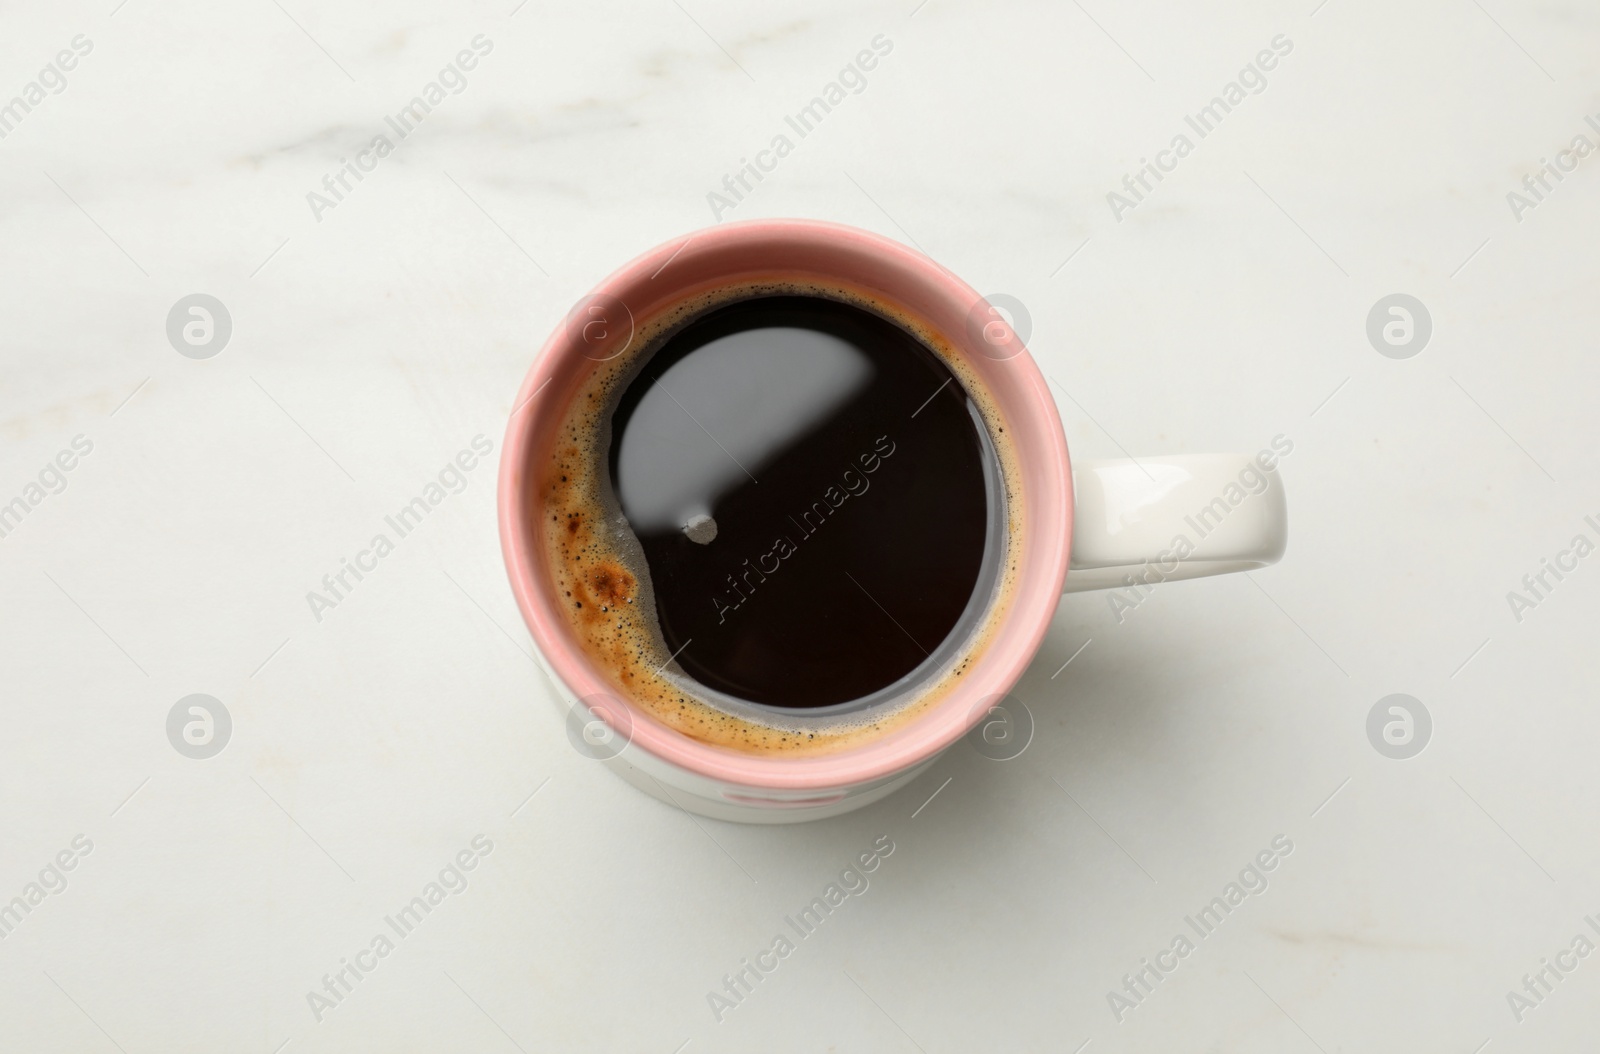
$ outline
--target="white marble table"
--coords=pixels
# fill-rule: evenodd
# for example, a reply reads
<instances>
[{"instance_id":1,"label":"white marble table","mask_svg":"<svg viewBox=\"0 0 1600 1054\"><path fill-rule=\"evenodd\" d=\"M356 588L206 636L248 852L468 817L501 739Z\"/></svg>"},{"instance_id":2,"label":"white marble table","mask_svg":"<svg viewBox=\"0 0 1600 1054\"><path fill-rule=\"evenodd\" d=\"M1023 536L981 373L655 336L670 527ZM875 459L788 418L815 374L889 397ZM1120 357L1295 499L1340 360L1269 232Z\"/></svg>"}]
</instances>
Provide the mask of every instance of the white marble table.
<instances>
[{"instance_id":1,"label":"white marble table","mask_svg":"<svg viewBox=\"0 0 1600 1054\"><path fill-rule=\"evenodd\" d=\"M1577 534L1600 543L1596 331L1600 318L1600 156L1557 155L1579 134L1600 147L1600 12L1577 2L1114 4L737 5L696 0L596 5L107 1L8 7L0 26L0 153L0 505L17 500L0 543L0 899L0 1036L6 1051L470 1051L1574 1051L1593 1047L1600 958L1564 954L1600 918L1598 556L1563 555ZM495 538L492 475L503 424L532 350L569 304L613 265L717 217L824 216L912 242L981 288L1022 300L1077 455L1258 449L1283 434L1293 536L1283 564L1252 576L1165 585L1120 624L1096 594L1068 596L1018 694L1038 722L1029 750L1001 763L960 745L906 792L848 818L784 829L701 822L647 798L572 751L507 589ZM707 997L880 836L895 846L863 890L720 1021ZM331 609L306 599L479 434L494 454ZM733 208L707 199L880 34L893 49ZM1422 753L1398 761L1368 741L1368 711L1394 692L1419 699L1433 726ZM1420 299L1433 324L1422 353L1393 359L1368 341L1367 313L1394 292ZM232 335L211 358L181 356L166 334L169 310L195 292L225 305ZM168 742L168 712L196 692L218 699L232 726L221 753L191 759ZM1263 851L1274 867L1212 933L1188 923ZM1130 1006L1107 997L1183 933L1194 947ZM430 912L393 918L462 854ZM433 82L438 102L418 121L402 113ZM1542 158L1574 168L1533 192ZM1239 74L1282 35L1269 71Z\"/></svg>"}]
</instances>

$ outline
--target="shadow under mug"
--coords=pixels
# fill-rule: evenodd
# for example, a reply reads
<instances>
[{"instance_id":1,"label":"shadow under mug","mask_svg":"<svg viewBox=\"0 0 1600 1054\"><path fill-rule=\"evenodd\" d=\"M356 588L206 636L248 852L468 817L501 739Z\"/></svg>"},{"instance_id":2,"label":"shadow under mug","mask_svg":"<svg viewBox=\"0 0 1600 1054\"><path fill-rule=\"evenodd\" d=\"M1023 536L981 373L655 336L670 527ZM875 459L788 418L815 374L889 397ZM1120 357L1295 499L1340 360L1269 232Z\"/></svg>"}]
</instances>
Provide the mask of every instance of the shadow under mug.
<instances>
[{"instance_id":1,"label":"shadow under mug","mask_svg":"<svg viewBox=\"0 0 1600 1054\"><path fill-rule=\"evenodd\" d=\"M957 348L1003 419L1015 449L1021 498L1009 544L1018 565L1008 607L966 674L932 707L875 738L832 754L793 757L746 753L698 741L663 724L632 702L583 651L559 609L531 508L531 495L554 442L562 410L601 363L589 354L584 325L563 319L538 353L517 396L505 435L498 482L498 518L503 554L515 599L550 672L567 692L568 732L578 748L650 794L702 815L746 822L795 822L841 814L879 800L917 777L938 755L981 722L1021 677L1040 645L1063 591L1116 588L1139 591L1160 582L1259 568L1280 559L1287 541L1284 491L1271 453L1184 455L1070 463L1060 417L1044 377L1003 316L960 279L920 252L866 231L812 220L759 220L724 224L657 247L615 271L579 303L609 325L631 327L701 293L750 282L810 280L857 289L926 324Z\"/></svg>"}]
</instances>

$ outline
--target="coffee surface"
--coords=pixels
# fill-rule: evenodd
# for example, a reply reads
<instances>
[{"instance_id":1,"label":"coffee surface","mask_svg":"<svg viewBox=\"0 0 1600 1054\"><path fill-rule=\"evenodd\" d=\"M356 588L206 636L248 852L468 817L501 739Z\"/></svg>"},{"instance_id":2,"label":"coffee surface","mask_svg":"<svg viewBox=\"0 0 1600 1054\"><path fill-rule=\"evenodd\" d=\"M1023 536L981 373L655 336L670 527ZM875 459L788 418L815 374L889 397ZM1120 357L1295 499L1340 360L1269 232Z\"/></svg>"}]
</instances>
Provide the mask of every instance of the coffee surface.
<instances>
[{"instance_id":1,"label":"coffee surface","mask_svg":"<svg viewBox=\"0 0 1600 1054\"><path fill-rule=\"evenodd\" d=\"M802 758L846 752L902 728L939 705L970 678L1015 597L1026 495L1018 486L1022 471L1013 437L959 332L949 332L873 291L830 278L762 276L695 291L628 317L635 324L585 330L583 355L594 364L564 390L543 377L515 412L540 416L544 459L528 478L524 507L538 544L528 555L545 576L549 600L562 615L568 640L604 680L585 684L583 700L604 700L612 712L631 713L708 746L756 755ZM830 706L787 707L749 702L701 683L686 672L663 637L650 568L635 528L621 508L614 482L628 471L611 464L614 425L633 415L616 413L644 369L675 335L723 308L749 301L788 296L845 303L910 335L955 377L924 410L925 399L899 407L906 431L870 431L868 450L880 435L900 445L938 402L964 403L984 424L979 438L1000 469L990 508L991 535L971 603L953 630L914 675L876 693L874 697ZM634 507L643 533L670 530L681 515L697 542L716 537L716 521L682 497L695 491L692 469L743 478L738 464L665 460L644 464L684 474ZM781 386L797 395L784 409L791 412L859 394L849 384L831 385L809 367L784 376ZM760 462L765 454L733 449L746 438L736 432L721 440L733 452ZM914 448L899 445L870 479L877 477ZM867 508L885 492L875 489L844 500ZM684 399L670 375L657 391ZM690 390L686 406L698 416L704 410ZM780 556L789 572L810 573ZM642 440L648 429L629 430Z\"/></svg>"},{"instance_id":2,"label":"coffee surface","mask_svg":"<svg viewBox=\"0 0 1600 1054\"><path fill-rule=\"evenodd\" d=\"M998 467L978 412L947 364L907 330L858 306L815 296L776 295L742 300L713 309L670 335L622 389L612 412L607 466L617 505L641 548L661 640L677 667L709 689L753 704L793 711L837 707L902 686L919 667L935 663L942 644L983 604L984 573L1004 543L994 515L1000 492Z\"/></svg>"}]
</instances>

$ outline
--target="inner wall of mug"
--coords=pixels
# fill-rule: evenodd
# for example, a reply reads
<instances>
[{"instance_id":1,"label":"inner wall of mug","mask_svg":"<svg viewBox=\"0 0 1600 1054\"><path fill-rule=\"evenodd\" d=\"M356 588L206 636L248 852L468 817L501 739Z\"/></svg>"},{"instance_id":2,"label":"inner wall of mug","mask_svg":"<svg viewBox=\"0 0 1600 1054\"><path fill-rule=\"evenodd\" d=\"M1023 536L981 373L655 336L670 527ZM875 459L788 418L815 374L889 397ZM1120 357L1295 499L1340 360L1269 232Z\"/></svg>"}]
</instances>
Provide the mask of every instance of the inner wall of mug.
<instances>
[{"instance_id":1,"label":"inner wall of mug","mask_svg":"<svg viewBox=\"0 0 1600 1054\"><path fill-rule=\"evenodd\" d=\"M592 460L609 448L611 415L620 396L656 350L680 328L719 306L765 295L808 295L843 301L873 312L908 332L943 361L963 387L984 450L988 523L982 570L958 622L925 661L897 681L863 697L830 706L797 710L755 703L715 691L692 678L671 660L654 619L652 648L663 667L651 672L682 694L739 722L739 735L695 726L682 710L653 708L636 685L617 684L619 671L606 678L633 705L700 741L760 753L807 754L849 749L900 726L947 696L983 651L995 625L1008 607L1017 563L1014 556L1021 527L1018 460L998 405L976 376L966 350L957 342L964 333L949 334L844 270L807 271L796 266L755 274L740 262L688 258L671 264L684 269L677 289L624 289L608 306L626 305L631 326L616 329L611 342L582 347L579 357L591 367L573 374L556 400L544 404L540 416L548 426L560 427L579 411L586 417ZM530 466L528 515L543 548L548 532L537 478L544 467L536 461ZM599 496L608 520L622 516L602 465ZM646 575L641 575L637 601L654 609ZM573 401L594 396L596 386L604 386L602 406L589 402L574 410ZM551 590L555 583L547 561L544 589ZM656 294L646 306L635 307L646 292ZM581 639L581 631L569 621L565 629ZM569 442L571 437L550 435L548 441ZM768 730L781 735L751 734L752 730ZM532 456L546 446L535 441ZM597 657L575 640L592 661Z\"/></svg>"}]
</instances>

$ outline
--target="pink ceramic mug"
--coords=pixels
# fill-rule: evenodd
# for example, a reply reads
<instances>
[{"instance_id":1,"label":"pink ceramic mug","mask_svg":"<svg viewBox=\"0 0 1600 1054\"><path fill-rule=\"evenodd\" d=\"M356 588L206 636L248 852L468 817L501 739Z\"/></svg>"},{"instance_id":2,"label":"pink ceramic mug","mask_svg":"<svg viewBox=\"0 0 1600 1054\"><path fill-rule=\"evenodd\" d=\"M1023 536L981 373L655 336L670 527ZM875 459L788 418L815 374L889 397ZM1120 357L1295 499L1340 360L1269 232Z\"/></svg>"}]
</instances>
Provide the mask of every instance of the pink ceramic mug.
<instances>
[{"instance_id":1,"label":"pink ceramic mug","mask_svg":"<svg viewBox=\"0 0 1600 1054\"><path fill-rule=\"evenodd\" d=\"M614 272L585 297L539 351L515 402L506 432L499 475L499 528L513 594L551 673L570 694L568 717L615 748L585 751L649 793L706 816L755 822L790 822L836 815L878 800L914 779L934 758L985 719L1021 676L1039 647L1063 590L1115 588L1130 608L1159 582L1266 566L1280 558L1286 543L1286 508L1272 450L1252 455L1186 455L1070 464L1060 418L1045 379L1004 318L960 279L921 253L866 231L817 221L773 220L724 224L653 249ZM593 334L633 328L711 290L765 280L808 281L857 289L942 335L957 349L1000 416L1016 456L1017 491L1007 543L1017 567L1004 611L997 614L969 668L934 704L880 735L832 754L801 756L747 753L697 740L664 724L634 702L577 641L556 598L537 532L532 495L552 446L561 412L605 356L594 354Z\"/></svg>"}]
</instances>

